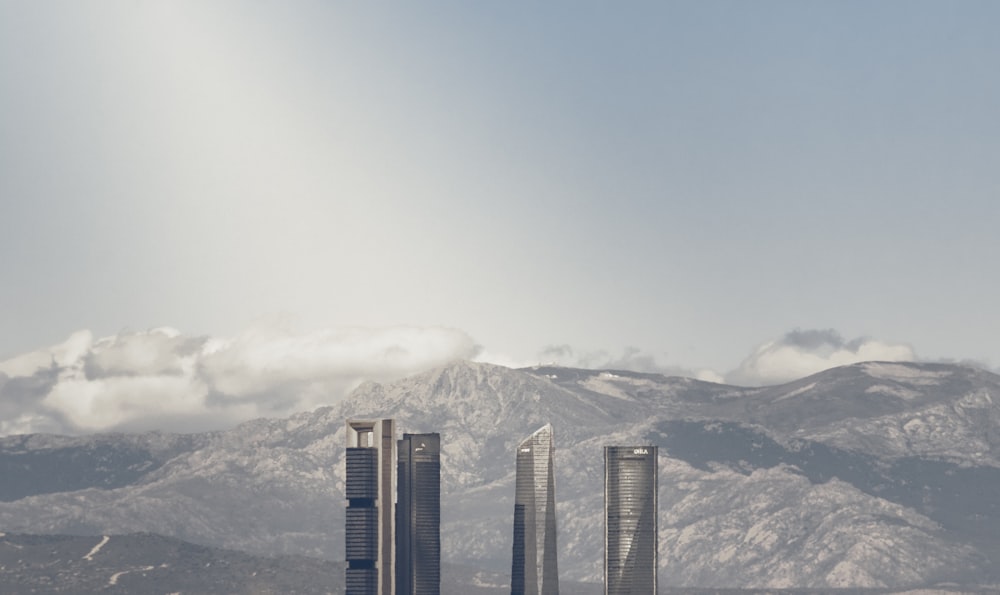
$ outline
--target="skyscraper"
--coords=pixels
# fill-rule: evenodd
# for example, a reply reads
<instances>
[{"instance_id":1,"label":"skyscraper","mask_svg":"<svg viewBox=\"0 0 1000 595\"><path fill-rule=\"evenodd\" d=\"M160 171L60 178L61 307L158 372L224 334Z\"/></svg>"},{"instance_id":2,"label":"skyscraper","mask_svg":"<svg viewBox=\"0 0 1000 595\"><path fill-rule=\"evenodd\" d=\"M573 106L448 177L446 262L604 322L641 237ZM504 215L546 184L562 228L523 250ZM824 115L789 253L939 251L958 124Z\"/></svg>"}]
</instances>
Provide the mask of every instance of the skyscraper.
<instances>
[{"instance_id":1,"label":"skyscraper","mask_svg":"<svg viewBox=\"0 0 1000 595\"><path fill-rule=\"evenodd\" d=\"M398 441L398 459L396 525L396 595L440 595L440 435L436 433L423 434L404 434L403 439Z\"/></svg>"},{"instance_id":2,"label":"skyscraper","mask_svg":"<svg viewBox=\"0 0 1000 595\"><path fill-rule=\"evenodd\" d=\"M553 465L553 433L551 424L547 424L519 444L517 451L511 590L511 595L559 595L556 542L555 491Z\"/></svg>"},{"instance_id":3,"label":"skyscraper","mask_svg":"<svg viewBox=\"0 0 1000 595\"><path fill-rule=\"evenodd\" d=\"M657 446L606 446L604 450L605 466L605 595L655 595L657 590L658 533L657 462Z\"/></svg>"},{"instance_id":4,"label":"skyscraper","mask_svg":"<svg viewBox=\"0 0 1000 595\"><path fill-rule=\"evenodd\" d=\"M394 510L395 481L394 464L396 443L394 438L395 422L391 419L377 420L347 420L346 478L345 495L348 500L345 523L346 568L346 595L392 595L394 582L393 550L395 545L393 514Z\"/></svg>"}]
</instances>

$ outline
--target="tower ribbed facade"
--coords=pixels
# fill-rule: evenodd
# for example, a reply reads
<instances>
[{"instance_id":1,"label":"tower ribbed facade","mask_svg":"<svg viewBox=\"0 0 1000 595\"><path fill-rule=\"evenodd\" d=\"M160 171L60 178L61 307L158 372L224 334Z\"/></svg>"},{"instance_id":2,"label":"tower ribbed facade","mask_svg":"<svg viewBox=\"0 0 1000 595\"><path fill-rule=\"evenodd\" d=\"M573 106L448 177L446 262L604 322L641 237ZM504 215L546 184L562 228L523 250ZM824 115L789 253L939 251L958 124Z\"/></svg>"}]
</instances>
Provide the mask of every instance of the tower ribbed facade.
<instances>
[{"instance_id":1,"label":"tower ribbed facade","mask_svg":"<svg viewBox=\"0 0 1000 595\"><path fill-rule=\"evenodd\" d=\"M346 595L392 595L395 580L394 553L395 539L394 522L395 468L395 422L391 419L377 420L347 420L346 476L345 495L348 500L345 522L346 570Z\"/></svg>"},{"instance_id":2,"label":"tower ribbed facade","mask_svg":"<svg viewBox=\"0 0 1000 595\"><path fill-rule=\"evenodd\" d=\"M398 465L397 484L398 494L396 518L396 595L440 595L440 435L436 433L424 434L404 434L397 447Z\"/></svg>"},{"instance_id":3,"label":"tower ribbed facade","mask_svg":"<svg viewBox=\"0 0 1000 595\"><path fill-rule=\"evenodd\" d=\"M555 493L553 462L554 447L552 425L547 424L520 443L517 450L511 595L559 595L556 538Z\"/></svg>"},{"instance_id":4,"label":"tower ribbed facade","mask_svg":"<svg viewBox=\"0 0 1000 595\"><path fill-rule=\"evenodd\" d=\"M608 446L604 448L605 468L605 595L654 595L657 591L658 531L658 471L656 446Z\"/></svg>"}]
</instances>

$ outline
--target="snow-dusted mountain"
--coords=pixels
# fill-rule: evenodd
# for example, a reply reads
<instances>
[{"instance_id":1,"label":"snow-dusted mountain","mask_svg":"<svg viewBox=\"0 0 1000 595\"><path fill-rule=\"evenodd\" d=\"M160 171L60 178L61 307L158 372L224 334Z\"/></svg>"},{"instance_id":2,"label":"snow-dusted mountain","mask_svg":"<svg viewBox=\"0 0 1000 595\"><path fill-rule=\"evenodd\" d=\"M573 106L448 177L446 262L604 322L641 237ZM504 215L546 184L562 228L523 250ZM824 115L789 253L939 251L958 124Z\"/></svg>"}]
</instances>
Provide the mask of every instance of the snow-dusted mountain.
<instances>
[{"instance_id":1,"label":"snow-dusted mountain","mask_svg":"<svg viewBox=\"0 0 1000 595\"><path fill-rule=\"evenodd\" d=\"M939 364L865 363L834 369L778 387L742 388L650 374L543 367L519 370L458 361L450 366L391 384L363 384L343 403L286 419L252 421L227 432L191 436L147 435L74 438L39 436L0 438L0 531L23 533L120 534L143 531L259 554L301 554L339 561L343 556L344 420L349 417L395 417L402 431L436 431L442 434L443 557L447 562L509 573L516 442L548 421L555 426L558 532L561 575L568 580L599 582L602 570L602 445L652 443L660 446L660 557L662 586L806 588L909 588L948 582L981 584L1000 580L1000 443L1000 377L974 368Z\"/></svg>"}]
</instances>

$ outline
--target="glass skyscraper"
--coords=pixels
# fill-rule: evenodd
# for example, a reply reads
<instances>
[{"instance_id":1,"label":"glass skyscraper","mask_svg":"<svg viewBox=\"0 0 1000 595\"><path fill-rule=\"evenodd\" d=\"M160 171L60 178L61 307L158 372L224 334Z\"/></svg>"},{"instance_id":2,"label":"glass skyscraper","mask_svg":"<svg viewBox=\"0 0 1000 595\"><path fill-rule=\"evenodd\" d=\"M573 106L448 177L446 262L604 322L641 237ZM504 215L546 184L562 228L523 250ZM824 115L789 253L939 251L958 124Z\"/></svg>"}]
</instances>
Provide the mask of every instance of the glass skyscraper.
<instances>
[{"instance_id":1,"label":"glass skyscraper","mask_svg":"<svg viewBox=\"0 0 1000 595\"><path fill-rule=\"evenodd\" d=\"M394 582L393 552L395 544L394 524L393 520L395 487L395 422L391 419L377 420L347 420L346 476L345 495L348 500L345 522L346 570L346 595L392 595Z\"/></svg>"},{"instance_id":2,"label":"glass skyscraper","mask_svg":"<svg viewBox=\"0 0 1000 595\"><path fill-rule=\"evenodd\" d=\"M556 537L555 494L553 462L554 445L552 425L547 424L519 444L517 451L511 590L511 595L559 595Z\"/></svg>"},{"instance_id":3,"label":"glass skyscraper","mask_svg":"<svg viewBox=\"0 0 1000 595\"><path fill-rule=\"evenodd\" d=\"M605 595L655 595L657 591L658 535L658 467L656 446L606 446L604 450L605 468Z\"/></svg>"},{"instance_id":4,"label":"glass skyscraper","mask_svg":"<svg viewBox=\"0 0 1000 595\"><path fill-rule=\"evenodd\" d=\"M396 529L396 595L440 595L440 435L436 433L422 434L404 434L398 445Z\"/></svg>"}]
</instances>

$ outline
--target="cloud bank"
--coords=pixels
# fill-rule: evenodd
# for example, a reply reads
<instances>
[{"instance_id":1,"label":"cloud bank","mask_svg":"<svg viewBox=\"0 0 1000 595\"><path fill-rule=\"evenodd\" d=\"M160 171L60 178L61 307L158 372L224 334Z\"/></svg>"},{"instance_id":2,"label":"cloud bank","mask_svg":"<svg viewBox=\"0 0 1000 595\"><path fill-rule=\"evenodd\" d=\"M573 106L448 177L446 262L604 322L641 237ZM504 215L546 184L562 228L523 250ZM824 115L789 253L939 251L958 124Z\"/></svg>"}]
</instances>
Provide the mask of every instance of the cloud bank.
<instances>
[{"instance_id":1,"label":"cloud bank","mask_svg":"<svg viewBox=\"0 0 1000 595\"><path fill-rule=\"evenodd\" d=\"M766 342L759 346L734 370L725 375L726 383L750 386L778 384L807 376L834 367L865 361L915 361L917 357L911 346L890 343L863 337L847 341L834 329L816 330L795 330L787 333L781 338Z\"/></svg>"},{"instance_id":2,"label":"cloud bank","mask_svg":"<svg viewBox=\"0 0 1000 595\"><path fill-rule=\"evenodd\" d=\"M336 402L365 380L388 381L441 365L455 359L475 357L479 349L464 331L435 327L394 327L381 329L345 328L299 333L274 328L255 328L230 338L191 337L168 327L97 338L88 330L76 332L60 344L0 362L0 435L41 432L73 434L100 431L139 431L153 429L184 432L224 428L259 416L282 416Z\"/></svg>"},{"instance_id":3,"label":"cloud bank","mask_svg":"<svg viewBox=\"0 0 1000 595\"><path fill-rule=\"evenodd\" d=\"M454 359L472 359L516 367L512 358L492 356L464 332L450 328L401 326L388 328L342 328L303 332L259 326L229 338L188 336L168 327L97 338L89 331L77 331L60 344L0 362L0 435L40 432L72 434L106 431L160 430L185 432L227 428L253 418L283 416L337 402L364 381L386 382L446 364ZM710 369L696 370L660 363L655 356L630 346L617 355L606 351L578 352L568 345L552 345L539 352L537 362L590 369L619 369L692 377L708 381L753 386L783 383L834 367L864 361L916 361L912 347L866 338L846 340L833 329L820 330L795 330L757 347L737 368L723 375Z\"/></svg>"},{"instance_id":4,"label":"cloud bank","mask_svg":"<svg viewBox=\"0 0 1000 595\"><path fill-rule=\"evenodd\" d=\"M593 369L619 369L695 378L703 381L748 386L759 386L779 384L797 379L835 367L865 361L917 361L917 356L909 345L890 343L865 337L846 340L834 329L795 329L778 338L759 345L735 369L725 373L710 369L695 369L661 363L655 356L633 347L625 348L620 356L601 350L580 353L567 344L549 346L539 353L539 361L550 364Z\"/></svg>"}]
</instances>

